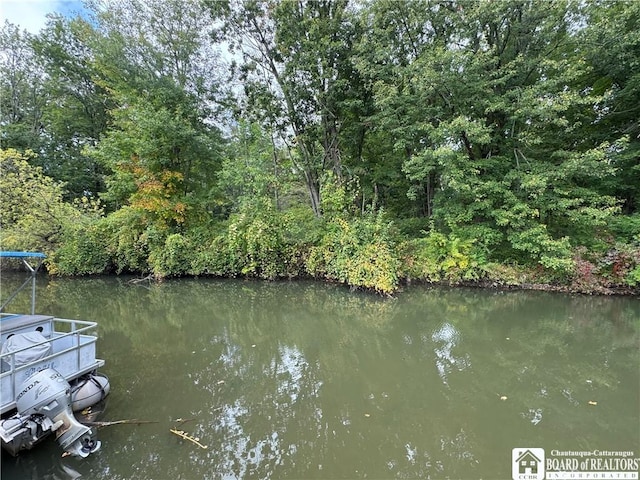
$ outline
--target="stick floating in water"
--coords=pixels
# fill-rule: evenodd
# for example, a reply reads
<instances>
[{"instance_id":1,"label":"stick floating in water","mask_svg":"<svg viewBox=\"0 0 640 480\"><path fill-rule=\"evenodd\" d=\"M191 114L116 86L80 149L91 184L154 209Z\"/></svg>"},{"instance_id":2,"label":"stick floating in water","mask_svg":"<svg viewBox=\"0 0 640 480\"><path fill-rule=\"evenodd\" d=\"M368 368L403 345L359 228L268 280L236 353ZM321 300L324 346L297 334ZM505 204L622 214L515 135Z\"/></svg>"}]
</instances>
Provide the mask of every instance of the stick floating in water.
<instances>
[{"instance_id":1,"label":"stick floating in water","mask_svg":"<svg viewBox=\"0 0 640 480\"><path fill-rule=\"evenodd\" d=\"M126 419L128 420L106 421L89 421L81 422L86 425L101 427L116 425L124 424L137 425L145 424L158 423L157 421L147 421L143 420L131 419L132 420Z\"/></svg>"},{"instance_id":2,"label":"stick floating in water","mask_svg":"<svg viewBox=\"0 0 640 480\"><path fill-rule=\"evenodd\" d=\"M192 437L185 432L181 430L178 430L171 428L170 431L171 432L178 436L195 444L201 448L204 449L208 449L208 447L204 445L201 444L196 438Z\"/></svg>"}]
</instances>

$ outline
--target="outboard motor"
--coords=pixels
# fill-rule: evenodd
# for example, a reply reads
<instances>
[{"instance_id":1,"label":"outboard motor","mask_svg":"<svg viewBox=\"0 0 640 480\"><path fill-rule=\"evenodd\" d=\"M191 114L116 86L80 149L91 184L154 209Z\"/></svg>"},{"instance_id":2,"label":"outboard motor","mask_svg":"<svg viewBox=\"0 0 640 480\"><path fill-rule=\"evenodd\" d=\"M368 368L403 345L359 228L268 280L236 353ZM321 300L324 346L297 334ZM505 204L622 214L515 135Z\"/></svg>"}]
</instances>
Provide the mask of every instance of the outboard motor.
<instances>
[{"instance_id":1,"label":"outboard motor","mask_svg":"<svg viewBox=\"0 0 640 480\"><path fill-rule=\"evenodd\" d=\"M100 442L96 440L92 429L78 422L74 416L71 407L71 387L64 377L54 369L48 368L37 373L28 378L20 387L16 400L18 414L23 417L29 417L33 415L42 415L52 422L51 430L55 432L57 440L63 449L70 454L82 457L86 457L100 448Z\"/></svg>"}]
</instances>

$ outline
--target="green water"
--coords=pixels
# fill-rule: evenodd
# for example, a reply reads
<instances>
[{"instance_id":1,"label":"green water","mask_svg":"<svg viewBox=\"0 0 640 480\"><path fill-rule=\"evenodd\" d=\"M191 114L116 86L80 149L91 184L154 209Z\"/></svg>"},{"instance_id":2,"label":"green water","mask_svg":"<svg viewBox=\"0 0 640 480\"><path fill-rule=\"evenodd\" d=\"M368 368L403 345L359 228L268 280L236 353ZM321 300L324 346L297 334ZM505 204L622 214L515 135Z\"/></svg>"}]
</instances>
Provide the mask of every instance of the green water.
<instances>
[{"instance_id":1,"label":"green water","mask_svg":"<svg viewBox=\"0 0 640 480\"><path fill-rule=\"evenodd\" d=\"M228 280L174 280L155 285L133 285L121 278L42 280L38 311L62 317L94 320L100 322L99 356L107 361L103 372L110 376L112 391L98 420L140 419L157 423L109 426L99 429L102 450L85 460L64 457L53 439L17 459L2 455L2 479L341 479L364 478L387 479L511 479L511 449L519 447L572 450L631 450L640 453L640 301L636 298L603 298L532 292L499 292L464 289L407 288L393 300L349 291L343 287L312 283L269 283ZM205 449L177 437L169 430L175 427L198 439Z\"/></svg>"}]
</instances>

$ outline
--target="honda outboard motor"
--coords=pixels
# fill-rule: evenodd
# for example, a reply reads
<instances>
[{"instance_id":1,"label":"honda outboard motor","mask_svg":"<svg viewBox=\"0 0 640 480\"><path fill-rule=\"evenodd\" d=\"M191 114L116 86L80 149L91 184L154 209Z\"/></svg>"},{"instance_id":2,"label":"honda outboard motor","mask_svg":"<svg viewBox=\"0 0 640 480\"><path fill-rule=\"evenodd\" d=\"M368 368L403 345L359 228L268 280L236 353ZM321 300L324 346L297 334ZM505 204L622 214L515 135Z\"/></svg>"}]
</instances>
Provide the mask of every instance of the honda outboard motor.
<instances>
[{"instance_id":1,"label":"honda outboard motor","mask_svg":"<svg viewBox=\"0 0 640 480\"><path fill-rule=\"evenodd\" d=\"M71 407L71 387L64 377L54 369L48 368L37 373L28 378L20 387L16 402L18 413L21 417L44 416L52 422L50 430L55 432L57 440L63 449L70 454L85 457L96 451L100 448L100 442L96 440L92 429L78 422L74 416Z\"/></svg>"}]
</instances>

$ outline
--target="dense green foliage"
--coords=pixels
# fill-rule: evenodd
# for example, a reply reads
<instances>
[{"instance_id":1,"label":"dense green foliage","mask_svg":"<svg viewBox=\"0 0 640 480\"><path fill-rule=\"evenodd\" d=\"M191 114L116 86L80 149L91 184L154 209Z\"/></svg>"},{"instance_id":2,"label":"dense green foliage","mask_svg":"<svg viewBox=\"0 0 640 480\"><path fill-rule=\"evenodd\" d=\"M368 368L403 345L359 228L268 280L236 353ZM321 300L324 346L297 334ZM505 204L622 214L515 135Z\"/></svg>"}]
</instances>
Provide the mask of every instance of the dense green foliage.
<instances>
[{"instance_id":1,"label":"dense green foliage","mask_svg":"<svg viewBox=\"0 0 640 480\"><path fill-rule=\"evenodd\" d=\"M93 19L52 17L41 33L28 34L7 23L0 32L1 244L4 249L42 249L49 253L48 270L56 274L135 273L140 274L246 276L266 279L315 277L391 295L404 281L477 282L496 285L557 284L579 291L605 292L614 287L640 287L640 4L607 0L583 3L566 1L478 2L443 0L362 0L202 2L171 0L87 0Z\"/></svg>"}]
</instances>

